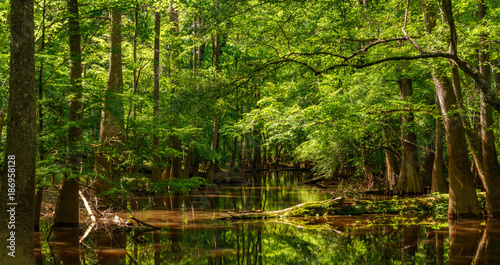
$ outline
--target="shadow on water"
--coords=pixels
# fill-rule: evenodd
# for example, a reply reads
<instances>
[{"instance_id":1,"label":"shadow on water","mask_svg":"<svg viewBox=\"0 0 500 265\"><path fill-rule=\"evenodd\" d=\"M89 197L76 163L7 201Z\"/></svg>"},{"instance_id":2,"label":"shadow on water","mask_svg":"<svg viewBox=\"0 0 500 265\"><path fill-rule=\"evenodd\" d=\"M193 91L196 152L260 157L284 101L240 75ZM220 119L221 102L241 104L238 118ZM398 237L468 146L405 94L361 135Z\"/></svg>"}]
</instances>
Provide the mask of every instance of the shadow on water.
<instances>
[{"instance_id":1,"label":"shadow on water","mask_svg":"<svg viewBox=\"0 0 500 265\"><path fill-rule=\"evenodd\" d=\"M205 190L189 194L176 194L171 197L136 197L131 200L135 217L162 228L151 232L140 227L133 227L112 232L96 231L79 245L78 241L83 232L77 229L56 229L48 244L45 240L47 232L35 234L39 264L243 264L472 264L500 264L500 220L488 220L483 224L476 220L461 220L433 226L422 226L394 224L390 216L371 215L297 218L292 226L286 220L229 222L215 220L229 211L256 210L277 210L302 202L326 199L332 196L320 188L296 185L304 177L292 172L288 174L261 173L247 177L252 183L240 186L211 187ZM119 214L126 219L127 214Z\"/></svg>"}]
</instances>

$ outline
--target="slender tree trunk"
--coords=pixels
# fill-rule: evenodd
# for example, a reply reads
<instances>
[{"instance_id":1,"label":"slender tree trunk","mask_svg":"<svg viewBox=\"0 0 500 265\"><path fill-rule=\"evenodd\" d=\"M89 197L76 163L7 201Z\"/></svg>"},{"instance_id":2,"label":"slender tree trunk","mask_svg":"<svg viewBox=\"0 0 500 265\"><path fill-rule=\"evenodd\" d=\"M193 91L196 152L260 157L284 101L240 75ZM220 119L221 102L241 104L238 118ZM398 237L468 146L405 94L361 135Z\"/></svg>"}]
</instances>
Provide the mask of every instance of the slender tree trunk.
<instances>
[{"instance_id":1,"label":"slender tree trunk","mask_svg":"<svg viewBox=\"0 0 500 265\"><path fill-rule=\"evenodd\" d=\"M233 145L231 159L230 167L230 171L234 171L235 169L236 163L236 159L238 148L238 138L236 135L233 140Z\"/></svg>"},{"instance_id":2,"label":"slender tree trunk","mask_svg":"<svg viewBox=\"0 0 500 265\"><path fill-rule=\"evenodd\" d=\"M99 179L94 183L94 187L97 191L102 192L110 189L110 185L107 181L114 181L118 180L119 172L117 168L119 165L118 156L115 154L120 152L121 147L123 120L123 106L121 98L123 81L122 77L121 22L121 12L116 8L111 8L110 13L110 30L111 34L110 43L111 51L110 51L109 74L104 99L101 121L99 144L94 170L98 173L103 173L107 180ZM105 205L112 205L114 203L104 198Z\"/></svg>"},{"instance_id":3,"label":"slender tree trunk","mask_svg":"<svg viewBox=\"0 0 500 265\"><path fill-rule=\"evenodd\" d=\"M133 72L133 95L137 94L138 86L137 67L137 43L138 29L139 21L138 17L139 11L139 5L135 5L134 22L134 27L133 48L133 65L134 63ZM132 102L132 118L135 122L136 115L136 111L137 107L135 102Z\"/></svg>"},{"instance_id":4,"label":"slender tree trunk","mask_svg":"<svg viewBox=\"0 0 500 265\"><path fill-rule=\"evenodd\" d=\"M419 194L423 192L422 181L419 171L418 151L416 145L417 138L415 133L409 131L408 126L414 121L413 113L409 113L407 114L403 114L401 127L402 131L402 161L401 170L396 189L400 193L409 194ZM412 93L412 88L411 79L405 79L407 78L398 80L400 91L401 99L406 100Z\"/></svg>"},{"instance_id":5,"label":"slender tree trunk","mask_svg":"<svg viewBox=\"0 0 500 265\"><path fill-rule=\"evenodd\" d=\"M2 245L0 249L0 260L6 264L35 264L34 249L34 220L33 216L34 210L33 204L35 191L36 142L37 119L36 112L34 24L34 0L11 0L10 19L10 66L7 137L4 161L4 168L0 184L0 210L2 217L0 221L0 241Z\"/></svg>"},{"instance_id":6,"label":"slender tree trunk","mask_svg":"<svg viewBox=\"0 0 500 265\"><path fill-rule=\"evenodd\" d=\"M0 142L2 138L3 127L4 127L5 114L3 109L0 109Z\"/></svg>"},{"instance_id":7,"label":"slender tree trunk","mask_svg":"<svg viewBox=\"0 0 500 265\"><path fill-rule=\"evenodd\" d=\"M260 171L262 168L262 158L261 151L260 142L262 142L262 138L260 133L256 129L256 135L259 140L259 142L255 142L254 146L254 150L253 165L255 170Z\"/></svg>"},{"instance_id":8,"label":"slender tree trunk","mask_svg":"<svg viewBox=\"0 0 500 265\"><path fill-rule=\"evenodd\" d=\"M43 197L43 187L39 187L41 188L36 189L35 195L34 210L34 228L37 233L39 230L39 226L41 210L41 205ZM46 28L45 24L46 10L46 1L44 0L43 4L42 15L42 35L41 37L39 51L43 53L45 46L45 36ZM40 67L38 81L38 99L41 103L43 99L43 76L44 60L43 56L40 60ZM39 104L38 109L38 131L39 139L42 139L44 127L43 116L43 108L42 104ZM41 161L45 160L45 155L44 144L43 140L39 140L39 145L38 149L39 155L39 160ZM36 184L38 187L39 181Z\"/></svg>"},{"instance_id":9,"label":"slender tree trunk","mask_svg":"<svg viewBox=\"0 0 500 265\"><path fill-rule=\"evenodd\" d=\"M172 160L171 173L171 177L179 179L182 179L183 175L182 170L182 162L180 157L173 157ZM171 147L179 152L183 151L181 149L181 144L177 136L171 136L170 139L172 145L173 146Z\"/></svg>"},{"instance_id":10,"label":"slender tree trunk","mask_svg":"<svg viewBox=\"0 0 500 265\"><path fill-rule=\"evenodd\" d=\"M188 149L185 159L183 163L183 178L185 179L189 178L189 175L191 170L191 166L193 155L193 148L191 145Z\"/></svg>"},{"instance_id":11,"label":"slender tree trunk","mask_svg":"<svg viewBox=\"0 0 500 265\"><path fill-rule=\"evenodd\" d=\"M160 65L160 36L161 16L160 12L155 12L155 30L154 53L154 84L153 99L154 103L153 110L153 119L155 124L159 123L158 122L159 108L159 103L160 97L159 93ZM162 180L161 173L161 168L160 164L161 162L161 158L158 153L159 151L159 140L158 133L157 131L153 133L153 139L152 144L154 156L154 164L152 168L152 182L159 182Z\"/></svg>"},{"instance_id":12,"label":"slender tree trunk","mask_svg":"<svg viewBox=\"0 0 500 265\"><path fill-rule=\"evenodd\" d=\"M218 144L217 142L219 129L219 116L217 113L214 117L213 128L212 140L211 149L214 154L217 150ZM214 179L215 171L215 163L212 158L209 162L209 164L207 172L207 182L212 183Z\"/></svg>"}]
</instances>

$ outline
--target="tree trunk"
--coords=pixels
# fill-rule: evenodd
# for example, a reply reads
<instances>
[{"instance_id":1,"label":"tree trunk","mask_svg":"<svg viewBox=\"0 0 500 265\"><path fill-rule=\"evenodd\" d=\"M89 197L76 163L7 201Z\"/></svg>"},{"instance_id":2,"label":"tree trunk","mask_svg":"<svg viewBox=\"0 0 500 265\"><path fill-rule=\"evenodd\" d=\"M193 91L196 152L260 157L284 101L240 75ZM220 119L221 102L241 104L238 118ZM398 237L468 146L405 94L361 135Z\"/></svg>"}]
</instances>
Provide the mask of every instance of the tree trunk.
<instances>
[{"instance_id":1,"label":"tree trunk","mask_svg":"<svg viewBox=\"0 0 500 265\"><path fill-rule=\"evenodd\" d=\"M432 143L428 145L427 144L427 149L425 154L424 167L423 165L424 170L423 174L422 183L425 190L429 190L430 192L432 181L432 174L433 166L435 158L435 154L433 150L430 149Z\"/></svg>"},{"instance_id":2,"label":"tree trunk","mask_svg":"<svg viewBox=\"0 0 500 265\"><path fill-rule=\"evenodd\" d=\"M416 145L417 138L415 133L408 131L407 126L414 121L413 113L406 114L403 114L401 127L402 131L402 161L401 170L396 189L398 193L409 194L419 194L423 192L422 181L419 172L419 168L418 151ZM407 99L412 93L412 88L411 79L405 79L407 78L398 80L401 98L403 100Z\"/></svg>"},{"instance_id":3,"label":"tree trunk","mask_svg":"<svg viewBox=\"0 0 500 265\"><path fill-rule=\"evenodd\" d=\"M255 170L260 171L262 168L262 159L260 143L262 140L261 134L257 131L257 137L259 140L259 142L255 142L254 147L254 153L253 162L253 166Z\"/></svg>"},{"instance_id":4,"label":"tree trunk","mask_svg":"<svg viewBox=\"0 0 500 265\"><path fill-rule=\"evenodd\" d=\"M449 199L448 218L473 217L480 217L480 211L474 186L473 176L470 170L470 162L468 158L468 153L465 136L464 137L465 130L460 116L457 112L457 99L461 98L461 91L458 76L457 77L458 70L453 65L452 70L453 85L442 69L438 68L433 70L433 76L436 92L441 110L447 143L449 178ZM457 39L450 0L441 0L440 3L448 25L450 34L450 53L457 55ZM424 13L424 17L429 13L435 16L432 5L424 5L429 8ZM432 32L433 26L429 25L428 33ZM440 167L435 169L439 171Z\"/></svg>"},{"instance_id":5,"label":"tree trunk","mask_svg":"<svg viewBox=\"0 0 500 265\"><path fill-rule=\"evenodd\" d=\"M79 173L82 160L80 148L80 143L82 135L81 123L83 119L82 104L81 100L82 96L82 88L81 81L82 75L81 52L81 43L79 17L78 4L78 0L68 0L69 22L69 44L70 66L70 75L71 91L73 96L70 102L70 107L69 120L73 125L69 127L68 136L68 152L69 154L67 163L73 174ZM54 223L56 227L73 227L79 225L79 185L75 178L69 178L65 173L65 178L59 192L59 199L56 208L55 219Z\"/></svg>"},{"instance_id":6,"label":"tree trunk","mask_svg":"<svg viewBox=\"0 0 500 265\"><path fill-rule=\"evenodd\" d=\"M5 114L3 110L4 109L0 109L0 142L2 138L2 133L4 124Z\"/></svg>"},{"instance_id":7,"label":"tree trunk","mask_svg":"<svg viewBox=\"0 0 500 265\"><path fill-rule=\"evenodd\" d=\"M443 138L443 124L442 117L438 116L436 119L435 157L432 170L432 174L431 193L439 192L440 193L448 193L448 187L445 178L444 173L443 150L444 143ZM441 112L441 107L438 99L436 95L436 108L440 114ZM439 81L437 78L433 78L435 83L435 87L439 86Z\"/></svg>"},{"instance_id":8,"label":"tree trunk","mask_svg":"<svg viewBox=\"0 0 500 265\"><path fill-rule=\"evenodd\" d=\"M396 156L390 151L387 149L385 149L386 167L386 182L385 187L386 193L389 193L393 191L397 183L397 179L399 174L398 160Z\"/></svg>"},{"instance_id":9,"label":"tree trunk","mask_svg":"<svg viewBox=\"0 0 500 265\"><path fill-rule=\"evenodd\" d=\"M182 179L183 175L182 170L182 165L181 158L177 156L173 158L172 159L171 173L170 176L178 179ZM171 136L170 139L172 146L173 149L180 153L182 151L181 148L181 144L177 136Z\"/></svg>"},{"instance_id":10,"label":"tree trunk","mask_svg":"<svg viewBox=\"0 0 500 265\"><path fill-rule=\"evenodd\" d=\"M236 160L237 153L238 147L238 138L236 135L233 140L233 145L231 158L230 167L230 171L234 171L235 170Z\"/></svg>"},{"instance_id":11,"label":"tree trunk","mask_svg":"<svg viewBox=\"0 0 500 265\"><path fill-rule=\"evenodd\" d=\"M214 154L216 153L218 144L217 142L219 129L219 116L217 113L214 117L212 138L211 149ZM215 172L215 163L213 159L209 160L209 164L207 172L207 180L209 183L213 183Z\"/></svg>"},{"instance_id":12,"label":"tree trunk","mask_svg":"<svg viewBox=\"0 0 500 265\"><path fill-rule=\"evenodd\" d=\"M183 163L183 178L185 179L189 178L189 173L190 175L192 161L193 155L193 148L191 145L188 149L185 159Z\"/></svg>"},{"instance_id":13,"label":"tree trunk","mask_svg":"<svg viewBox=\"0 0 500 265\"><path fill-rule=\"evenodd\" d=\"M473 183L473 177L471 172L466 141L464 134L464 128L460 117L457 111L457 104L456 97L449 79L446 75L435 76L436 80L436 90L441 108L446 137L448 157L449 181L450 186L449 191L449 199L448 218L454 218L467 217L476 218L480 216L480 211L476 192Z\"/></svg>"},{"instance_id":14,"label":"tree trunk","mask_svg":"<svg viewBox=\"0 0 500 265\"><path fill-rule=\"evenodd\" d=\"M160 96L159 93L160 65L160 36L161 16L160 12L155 12L155 29L154 52L154 80L153 99L154 103L153 110L153 118L156 129L158 125L159 105ZM154 160L152 170L152 182L156 183L162 181L161 172L161 158L158 153L159 153L159 141L158 132L155 130L153 133L152 147L154 155L153 160Z\"/></svg>"},{"instance_id":15,"label":"tree trunk","mask_svg":"<svg viewBox=\"0 0 500 265\"><path fill-rule=\"evenodd\" d=\"M490 217L500 217L500 166L498 162L497 154L495 146L495 137L492 129L493 123L492 107L487 103L484 94L481 94L480 107L481 140L484 171L482 181L486 191L486 214ZM480 72L487 81L491 84L491 68L488 62L489 56L488 47L483 45L480 47L479 60L479 66ZM479 19L483 19L486 15L486 10L487 8L484 0L479 3ZM482 36L481 39L486 38L486 36Z\"/></svg>"},{"instance_id":16,"label":"tree trunk","mask_svg":"<svg viewBox=\"0 0 500 265\"><path fill-rule=\"evenodd\" d=\"M4 161L4 168L0 186L0 211L3 215L0 219L0 241L3 245L0 249L0 259L6 264L35 264L34 249L34 209L36 150L36 128L37 124L36 111L34 25L34 0L11 0L10 13L10 68L7 128L7 137Z\"/></svg>"},{"instance_id":17,"label":"tree trunk","mask_svg":"<svg viewBox=\"0 0 500 265\"><path fill-rule=\"evenodd\" d=\"M138 87L137 70L137 65L136 67L137 59L137 45L138 25L139 21L138 20L139 9L139 5L135 5L134 22L134 28L133 49L133 65L134 63L133 72L133 95L135 95L137 91ZM136 106L135 102L132 102L132 119L135 120L136 116Z\"/></svg>"},{"instance_id":18,"label":"tree trunk","mask_svg":"<svg viewBox=\"0 0 500 265\"><path fill-rule=\"evenodd\" d=\"M39 226L41 210L41 205L43 197L43 186L36 190L35 194L34 211L34 228L35 232L39 232ZM40 60L40 67L38 81L38 101L42 103L43 97L43 77L44 59L43 56ZM44 0L43 4L42 13L42 35L41 37L39 51L43 53L45 46L45 36L46 28L45 24L46 10L46 1ZM42 104L38 104L38 128L37 132L39 136L39 139L43 136L44 125L43 114L43 108ZM39 161L45 160L45 155L44 144L43 140L39 140L39 144L38 149L39 157ZM39 186L40 180L36 182L35 187ZM3 121L3 113L0 114L1 121ZM2 126L0 124L0 137L1 135ZM0 139L1 142L1 136Z\"/></svg>"},{"instance_id":19,"label":"tree trunk","mask_svg":"<svg viewBox=\"0 0 500 265\"><path fill-rule=\"evenodd\" d=\"M94 183L94 187L99 193L111 189L109 182L118 180L119 174L117 168L119 165L118 156L114 154L120 151L121 145L123 118L123 105L120 97L123 91L122 88L123 83L122 78L121 31L121 12L116 8L111 8L110 13L110 30L111 34L110 43L111 51L110 51L109 74L104 98L99 139L99 145L94 170L98 173L104 173L105 179L99 179ZM104 199L105 205L115 204L108 199Z\"/></svg>"},{"instance_id":20,"label":"tree trunk","mask_svg":"<svg viewBox=\"0 0 500 265\"><path fill-rule=\"evenodd\" d=\"M34 230L35 232L39 232L40 230L39 231L40 226L39 225L40 223L41 207L42 202L43 198L43 193L44 187L42 186L37 189L35 193L34 210Z\"/></svg>"}]
</instances>

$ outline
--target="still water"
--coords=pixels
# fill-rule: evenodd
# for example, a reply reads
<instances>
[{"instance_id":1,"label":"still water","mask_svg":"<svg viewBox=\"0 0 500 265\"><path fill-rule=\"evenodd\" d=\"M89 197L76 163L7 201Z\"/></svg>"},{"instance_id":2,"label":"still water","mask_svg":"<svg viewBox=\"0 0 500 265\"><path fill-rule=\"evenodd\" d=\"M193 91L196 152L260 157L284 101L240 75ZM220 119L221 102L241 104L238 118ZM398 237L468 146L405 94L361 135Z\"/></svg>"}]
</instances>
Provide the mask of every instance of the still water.
<instances>
[{"instance_id":1,"label":"still water","mask_svg":"<svg viewBox=\"0 0 500 265\"><path fill-rule=\"evenodd\" d=\"M413 225L414 219L372 215L354 216L312 217L290 220L232 222L217 220L229 211L258 210L278 210L303 202L327 199L333 196L329 191L341 191L338 186L308 186L295 184L307 178L305 174L294 172L283 172L245 176L251 183L238 186L211 187L191 194L180 194L167 198L136 197L131 200L134 217L162 229L153 231L142 227L133 227L111 232L94 232L79 244L79 238L86 229L55 229L47 242L47 231L36 235L39 264L260 264L473 264L500 264L500 222L495 220L485 222L466 220L441 224ZM127 218L129 214L123 213L120 217Z\"/></svg>"}]
</instances>

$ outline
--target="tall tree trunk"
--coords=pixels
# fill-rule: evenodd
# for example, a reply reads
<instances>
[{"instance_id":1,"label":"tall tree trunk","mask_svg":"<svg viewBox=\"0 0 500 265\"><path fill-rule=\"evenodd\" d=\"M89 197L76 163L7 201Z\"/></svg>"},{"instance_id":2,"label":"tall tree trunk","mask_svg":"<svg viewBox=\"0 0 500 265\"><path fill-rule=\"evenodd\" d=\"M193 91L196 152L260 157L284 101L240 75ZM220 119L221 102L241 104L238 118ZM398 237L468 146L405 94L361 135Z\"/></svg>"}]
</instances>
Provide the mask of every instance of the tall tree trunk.
<instances>
[{"instance_id":1,"label":"tall tree trunk","mask_svg":"<svg viewBox=\"0 0 500 265\"><path fill-rule=\"evenodd\" d=\"M444 173L443 150L444 146L443 135L443 124L442 117L438 116L436 119L436 128L435 151L435 157L432 170L432 175L431 192L433 193L437 192L442 193L448 193L448 187L445 178ZM436 95L436 101L435 105L439 113L441 113L441 107L438 99ZM435 83L435 86L439 86L439 81L437 78L433 78Z\"/></svg>"},{"instance_id":2,"label":"tall tree trunk","mask_svg":"<svg viewBox=\"0 0 500 265\"><path fill-rule=\"evenodd\" d=\"M486 214L491 217L500 217L500 166L498 162L497 154L495 146L495 137L492 129L493 123L492 107L487 103L484 94L481 94L480 107L481 140L483 161L484 173L482 180L484 186L486 190ZM491 84L491 68L488 61L489 55L488 46L481 45L479 56L480 72L487 81ZM479 19L483 19L486 15L486 4L484 0L481 0L479 6ZM481 39L485 39L487 37L482 35Z\"/></svg>"},{"instance_id":3,"label":"tall tree trunk","mask_svg":"<svg viewBox=\"0 0 500 265\"><path fill-rule=\"evenodd\" d=\"M121 146L123 119L123 105L120 97L123 92L122 70L121 29L121 12L116 8L111 8L110 13L110 30L111 34L110 43L110 49L109 74L104 98L99 139L99 145L94 170L98 173L103 173L106 179L99 179L94 183L94 187L97 191L102 192L110 189L109 181L117 181L120 173L117 169L119 165L118 156L115 154L120 151ZM104 200L105 205L116 204L106 198Z\"/></svg>"},{"instance_id":4,"label":"tall tree trunk","mask_svg":"<svg viewBox=\"0 0 500 265\"><path fill-rule=\"evenodd\" d=\"M457 112L457 98L460 99L461 90L459 86L458 71L457 67L452 67L452 71L453 85L442 68L435 68L433 71L433 77L437 95L441 109L446 138L447 145L449 177L449 199L448 218L473 217L480 217L480 211L474 186L473 176L470 170L470 163L466 143L464 127L460 116ZM450 35L450 52L457 55L457 39L450 0L440 0L440 4L443 11L449 28ZM424 11L424 20L432 21L431 17L436 17L431 0L422 6ZM435 24L426 23L427 32L431 33Z\"/></svg>"},{"instance_id":5,"label":"tall tree trunk","mask_svg":"<svg viewBox=\"0 0 500 265\"><path fill-rule=\"evenodd\" d=\"M439 76L435 76L437 80L436 90L441 108L442 113L447 145L449 177L449 203L448 214L449 218L471 217L475 218L480 216L480 211L476 193L473 183L473 177L471 172L466 141L464 133L464 128L460 117L457 111L457 102L453 87L448 77L443 74Z\"/></svg>"},{"instance_id":6,"label":"tall tree trunk","mask_svg":"<svg viewBox=\"0 0 500 265\"><path fill-rule=\"evenodd\" d=\"M39 230L39 226L41 210L41 205L43 197L43 187L39 187L41 188L36 189L35 195L34 210L34 228L37 233ZM42 34L40 42L39 51L43 53L45 46L45 36L46 28L45 24L46 10L46 1L44 0L42 10ZM38 101L42 103L43 97L43 77L44 59L43 56L40 60L40 67L38 81ZM42 139L44 127L43 112L43 108L42 104L39 104L38 109L38 131L39 139ZM40 140L38 150L39 156L39 160L41 161L45 160L45 155L44 144L43 140ZM39 181L36 184L38 187Z\"/></svg>"},{"instance_id":7,"label":"tall tree trunk","mask_svg":"<svg viewBox=\"0 0 500 265\"><path fill-rule=\"evenodd\" d=\"M82 135L81 123L83 119L82 104L81 100L82 92L81 80L82 76L81 51L81 43L79 17L78 4L78 0L68 0L69 22L69 45L70 67L70 75L71 91L73 96L70 102L70 110L69 119L72 124L68 132L68 152L69 154L67 163L73 174L79 174L82 159L79 146ZM75 178L70 178L66 175L59 193L59 199L56 207L55 222L55 226L73 227L79 225L79 185Z\"/></svg>"},{"instance_id":8,"label":"tall tree trunk","mask_svg":"<svg viewBox=\"0 0 500 265\"><path fill-rule=\"evenodd\" d=\"M4 168L0 186L0 211L3 215L0 219L0 241L3 245L0 249L0 259L6 264L35 264L34 249L34 228L33 207L35 188L36 144L36 132L37 122L36 111L34 25L34 0L11 0L10 19L10 68L7 128L7 137L4 161Z\"/></svg>"},{"instance_id":9,"label":"tall tree trunk","mask_svg":"<svg viewBox=\"0 0 500 265\"><path fill-rule=\"evenodd\" d=\"M155 29L154 52L154 80L153 99L154 103L153 110L153 119L155 124L159 123L158 122L159 108L159 103L160 97L159 93L160 65L160 37L161 15L158 11L155 14ZM158 153L159 153L159 140L158 133L157 131L153 133L152 147L154 155L154 163L152 169L152 182L159 182L162 180L161 173L161 158Z\"/></svg>"},{"instance_id":10,"label":"tall tree trunk","mask_svg":"<svg viewBox=\"0 0 500 265\"><path fill-rule=\"evenodd\" d=\"M397 192L407 194L419 194L423 192L422 181L419 171L419 167L418 152L416 144L417 138L415 133L409 131L408 126L413 122L414 118L413 113L406 114L403 114L401 127L402 131L402 164L397 186ZM399 79L398 81L401 99L404 100L411 96L412 92L412 88L411 79Z\"/></svg>"},{"instance_id":11,"label":"tall tree trunk","mask_svg":"<svg viewBox=\"0 0 500 265\"><path fill-rule=\"evenodd\" d=\"M137 94L138 86L137 67L136 62L137 64L137 41L139 22L138 16L139 12L139 6L137 3L135 7L134 20L134 27L133 48L133 65L134 63L133 72L133 95ZM132 101L132 119L135 120L136 116L136 103Z\"/></svg>"}]
</instances>

